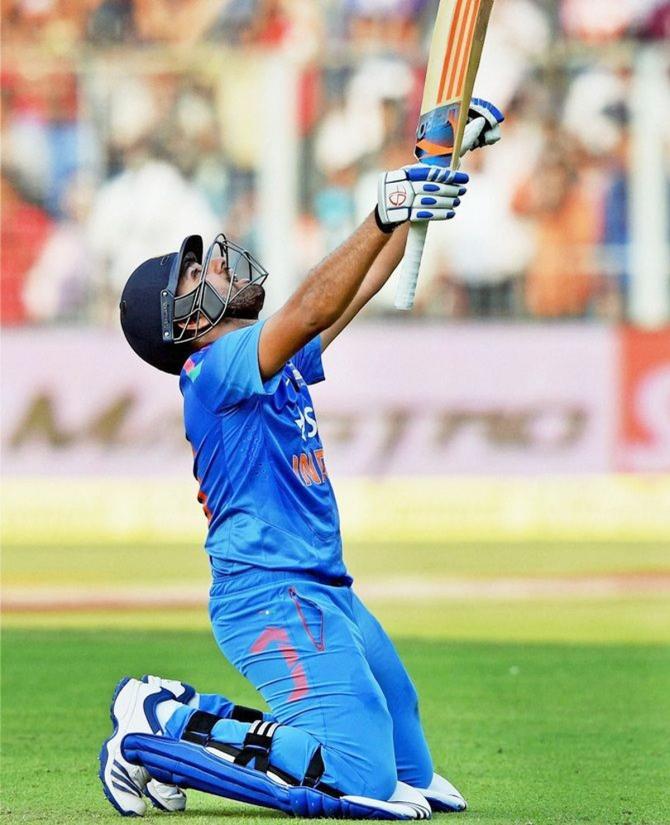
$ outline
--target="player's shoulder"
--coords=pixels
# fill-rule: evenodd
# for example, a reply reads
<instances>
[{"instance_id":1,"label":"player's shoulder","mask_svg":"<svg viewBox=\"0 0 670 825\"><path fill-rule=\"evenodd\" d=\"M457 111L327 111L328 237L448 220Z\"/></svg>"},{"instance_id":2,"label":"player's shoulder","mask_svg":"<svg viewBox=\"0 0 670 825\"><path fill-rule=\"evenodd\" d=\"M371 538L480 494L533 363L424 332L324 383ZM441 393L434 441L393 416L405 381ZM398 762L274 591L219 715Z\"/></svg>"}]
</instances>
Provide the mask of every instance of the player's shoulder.
<instances>
[{"instance_id":1,"label":"player's shoulder","mask_svg":"<svg viewBox=\"0 0 670 825\"><path fill-rule=\"evenodd\" d=\"M229 351L233 351L245 344L246 340L259 334L262 323L257 323L227 332L211 343L193 352L185 363L181 373L195 379L194 370L198 374L207 360L214 360Z\"/></svg>"},{"instance_id":2,"label":"player's shoulder","mask_svg":"<svg viewBox=\"0 0 670 825\"><path fill-rule=\"evenodd\" d=\"M225 387L231 386L240 387L255 384L258 371L258 340L263 322L259 322L226 332L213 342L192 353L183 366L180 378L180 386L184 395L192 387L198 396L213 396L208 400L213 401L220 396Z\"/></svg>"}]
</instances>

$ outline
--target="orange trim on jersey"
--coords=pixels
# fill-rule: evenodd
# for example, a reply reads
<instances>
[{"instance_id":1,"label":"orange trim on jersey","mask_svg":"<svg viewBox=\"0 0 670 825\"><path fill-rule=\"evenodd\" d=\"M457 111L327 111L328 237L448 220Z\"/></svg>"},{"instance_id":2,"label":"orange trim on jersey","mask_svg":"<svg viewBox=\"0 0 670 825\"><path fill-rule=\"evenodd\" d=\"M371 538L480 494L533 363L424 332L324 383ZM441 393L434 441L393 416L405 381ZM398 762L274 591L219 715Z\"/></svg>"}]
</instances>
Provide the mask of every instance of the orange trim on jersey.
<instances>
[{"instance_id":1,"label":"orange trim on jersey","mask_svg":"<svg viewBox=\"0 0 670 825\"><path fill-rule=\"evenodd\" d=\"M207 494L203 490L201 486L197 494L197 501L202 505L203 511L208 522L210 522L212 518L212 513L208 505L208 498ZM196 478L198 484L202 486L202 481L200 478Z\"/></svg>"}]
</instances>

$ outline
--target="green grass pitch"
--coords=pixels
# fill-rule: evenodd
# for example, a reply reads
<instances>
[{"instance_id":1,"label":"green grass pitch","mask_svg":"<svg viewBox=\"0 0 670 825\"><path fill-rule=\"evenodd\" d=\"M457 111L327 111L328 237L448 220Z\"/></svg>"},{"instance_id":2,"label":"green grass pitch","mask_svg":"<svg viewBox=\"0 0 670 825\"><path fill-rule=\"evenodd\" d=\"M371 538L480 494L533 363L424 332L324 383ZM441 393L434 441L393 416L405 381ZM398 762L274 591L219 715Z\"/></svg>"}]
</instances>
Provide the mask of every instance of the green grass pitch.
<instances>
[{"instance_id":1,"label":"green grass pitch","mask_svg":"<svg viewBox=\"0 0 670 825\"><path fill-rule=\"evenodd\" d=\"M670 658L664 646L525 644L439 641L398 639L399 648L420 690L423 715L437 767L463 789L472 808L458 820L489 825L552 825L560 823L601 823L605 825L666 825L670 820L668 777L670 773ZM121 821L103 797L96 774L98 750L110 727L107 712L112 688L121 674L150 671L189 679L204 690L222 690L244 703L254 703L254 691L221 659L208 632L11 629L4 636L3 740L3 814L10 823L92 823ZM275 814L190 792L188 813L178 816L191 825L217 822L268 822ZM151 822L166 815L150 811Z\"/></svg>"},{"instance_id":2,"label":"green grass pitch","mask_svg":"<svg viewBox=\"0 0 670 825\"><path fill-rule=\"evenodd\" d=\"M507 576L534 578L630 575L631 588L607 596L567 594L520 599L455 597L396 602L382 597L370 605L392 634L420 692L423 718L436 764L467 796L471 810L450 819L480 825L670 825L670 600L663 586L644 592L635 583L640 574L663 577L670 566L667 542L440 543L406 544L387 540L374 544L349 542L347 557L361 583L401 579L432 581L452 577L476 582ZM19 825L79 825L122 821L103 796L97 776L98 749L110 730L108 711L111 694L119 677L151 672L191 681L204 691L220 691L247 705L257 701L253 690L221 658L207 626L204 599L207 572L204 554L196 545L134 544L3 545L4 593L51 588L74 588L87 598L108 585L171 587L181 582L204 587L202 608L8 613L5 617L2 644L2 820ZM286 821L273 812L190 792L187 813L172 816L149 810L148 822L184 820L185 825Z\"/></svg>"}]
</instances>

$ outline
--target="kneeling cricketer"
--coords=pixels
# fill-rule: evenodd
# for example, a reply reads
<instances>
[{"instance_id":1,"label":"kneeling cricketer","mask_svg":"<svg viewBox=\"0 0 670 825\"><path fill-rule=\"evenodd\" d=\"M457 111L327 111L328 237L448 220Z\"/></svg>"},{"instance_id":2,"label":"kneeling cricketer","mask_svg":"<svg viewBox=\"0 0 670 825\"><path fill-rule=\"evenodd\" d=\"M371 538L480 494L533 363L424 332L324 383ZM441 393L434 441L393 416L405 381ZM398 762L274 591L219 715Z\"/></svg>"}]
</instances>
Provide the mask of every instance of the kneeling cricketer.
<instances>
[{"instance_id":1,"label":"kneeling cricketer","mask_svg":"<svg viewBox=\"0 0 670 825\"><path fill-rule=\"evenodd\" d=\"M343 560L338 513L308 387L324 379L321 354L384 284L399 263L409 223L453 218L469 177L442 167L419 164L380 175L376 209L340 247L318 265L273 316L259 322L267 272L249 252L219 234L205 254L201 236L187 236L179 251L146 260L130 275L119 304L123 331L134 352L154 367L180 376L186 436L192 447L200 500L209 523L206 545L212 576L209 609L214 635L222 654L258 689L270 711L240 706L225 696L200 693L188 683L152 676L122 679L115 688L111 708L113 731L100 753L100 777L107 800L123 815L143 815L148 800L163 811L183 811L188 788L305 817L427 819L433 811L464 811L466 800L448 780L436 774L419 717L417 692L385 631L357 597ZM473 100L464 151L498 141L502 116L492 104Z\"/></svg>"}]
</instances>

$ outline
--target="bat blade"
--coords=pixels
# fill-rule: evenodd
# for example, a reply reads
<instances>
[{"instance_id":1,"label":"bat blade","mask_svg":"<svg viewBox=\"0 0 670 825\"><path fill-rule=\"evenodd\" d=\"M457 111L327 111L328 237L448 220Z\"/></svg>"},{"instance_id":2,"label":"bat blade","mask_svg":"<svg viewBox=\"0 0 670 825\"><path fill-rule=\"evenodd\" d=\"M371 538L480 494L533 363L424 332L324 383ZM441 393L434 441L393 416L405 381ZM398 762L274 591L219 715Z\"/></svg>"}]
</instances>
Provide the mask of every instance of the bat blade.
<instances>
[{"instance_id":1,"label":"bat blade","mask_svg":"<svg viewBox=\"0 0 670 825\"><path fill-rule=\"evenodd\" d=\"M416 155L421 162L448 167L454 170L460 168L460 154L475 80L481 59L484 42L494 0L440 0L430 51L417 136ZM395 302L396 308L406 310L413 306L421 260L428 227L428 223L417 223L410 226Z\"/></svg>"}]
</instances>

